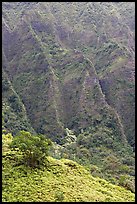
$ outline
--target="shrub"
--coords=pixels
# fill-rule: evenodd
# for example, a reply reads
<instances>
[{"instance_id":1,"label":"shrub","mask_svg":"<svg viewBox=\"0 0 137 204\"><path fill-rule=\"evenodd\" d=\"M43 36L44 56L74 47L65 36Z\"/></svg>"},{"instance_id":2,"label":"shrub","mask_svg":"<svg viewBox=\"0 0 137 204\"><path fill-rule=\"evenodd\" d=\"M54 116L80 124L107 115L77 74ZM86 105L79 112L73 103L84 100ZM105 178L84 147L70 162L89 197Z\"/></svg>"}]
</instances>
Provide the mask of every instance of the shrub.
<instances>
[{"instance_id":1,"label":"shrub","mask_svg":"<svg viewBox=\"0 0 137 204\"><path fill-rule=\"evenodd\" d=\"M39 164L44 164L44 161L46 157L48 154L49 147L52 145L51 140L47 139L44 135L31 135L31 133L24 131L20 131L14 138L10 146L10 147L14 149L19 148L23 153L23 159L25 164L29 166L34 167L41 165Z\"/></svg>"},{"instance_id":2,"label":"shrub","mask_svg":"<svg viewBox=\"0 0 137 204\"><path fill-rule=\"evenodd\" d=\"M60 201L61 203L64 199L64 195L62 191L58 191L56 192L55 193L55 202L59 201L58 202Z\"/></svg>"}]
</instances>

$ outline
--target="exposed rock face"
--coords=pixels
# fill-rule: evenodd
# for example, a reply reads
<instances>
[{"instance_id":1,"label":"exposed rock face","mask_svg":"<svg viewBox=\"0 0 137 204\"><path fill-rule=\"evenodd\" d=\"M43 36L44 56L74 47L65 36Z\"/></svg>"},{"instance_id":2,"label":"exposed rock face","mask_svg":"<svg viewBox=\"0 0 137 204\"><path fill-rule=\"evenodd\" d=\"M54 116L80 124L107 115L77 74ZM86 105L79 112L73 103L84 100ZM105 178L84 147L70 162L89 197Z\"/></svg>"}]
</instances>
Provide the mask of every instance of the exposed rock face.
<instances>
[{"instance_id":1,"label":"exposed rock face","mask_svg":"<svg viewBox=\"0 0 137 204\"><path fill-rule=\"evenodd\" d=\"M64 136L66 127L73 130L77 133L82 129L87 129L91 126L105 126L111 129L116 137L121 141L127 141L134 147L134 47L134 3L96 2L72 2L69 4L66 2L58 3L60 2L19 2L3 2L3 50L8 66L3 61L3 67L14 89L25 106L27 117L29 118L31 125L37 132L47 134L55 141L61 143ZM8 93L3 96L9 97Z\"/></svg>"}]
</instances>

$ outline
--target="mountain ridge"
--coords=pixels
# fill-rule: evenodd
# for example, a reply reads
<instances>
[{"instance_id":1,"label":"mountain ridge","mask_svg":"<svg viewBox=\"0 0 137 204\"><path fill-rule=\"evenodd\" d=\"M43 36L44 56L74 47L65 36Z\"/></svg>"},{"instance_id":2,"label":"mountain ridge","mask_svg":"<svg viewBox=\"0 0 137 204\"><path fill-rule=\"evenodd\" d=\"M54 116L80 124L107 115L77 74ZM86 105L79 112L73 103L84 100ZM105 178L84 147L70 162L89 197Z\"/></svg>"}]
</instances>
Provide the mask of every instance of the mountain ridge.
<instances>
[{"instance_id":1,"label":"mountain ridge","mask_svg":"<svg viewBox=\"0 0 137 204\"><path fill-rule=\"evenodd\" d=\"M134 183L134 161L135 139L135 113L134 109L135 105L135 81L134 72L135 68L134 61L135 53L134 43L135 39L134 32L135 28L134 23L134 2L53 2L3 2L2 6L3 12L2 28L3 66L3 125L4 131L11 132L15 137L19 130L23 130L28 131L34 134L43 134L48 136L59 148L59 153L54 154L55 158L61 159L61 156L74 160L82 164L91 166L96 165L97 169L93 171L95 175L98 175L115 183L120 180L120 176L124 176L125 180ZM116 165L113 170L113 163Z\"/></svg>"},{"instance_id":2,"label":"mountain ridge","mask_svg":"<svg viewBox=\"0 0 137 204\"><path fill-rule=\"evenodd\" d=\"M43 53L43 58L45 56L46 61L47 60L47 63L48 63L47 66L50 66L52 70L52 73L54 72L55 74L54 74L54 78L57 72L54 72L56 69L51 66L54 66L55 64L53 58L51 58L51 56L50 56L51 54L49 54L48 50L47 50L47 45L46 44L43 44L43 41L41 40L41 38L39 34L39 30L34 31L35 30L34 28L36 28L36 29L43 29L42 27L40 28L40 22L39 22L39 25L38 24L36 24L36 26L39 26L38 28L37 27L34 27L34 28L32 27L33 24L32 25L29 23L31 21L33 22L33 21L36 22L37 23L37 20L36 21L33 20L33 18L35 19L35 16L36 16L36 18L39 18L40 17L42 21L41 21L41 23L44 21L42 20L43 17L42 17L42 14L45 14L43 13L44 9L46 9L48 13L48 15L46 14L46 18L49 19L49 22L48 23L51 22L51 28L49 27L49 24L46 25L47 26L47 30L50 29L49 32L53 32L53 36L55 36L57 40L57 43L58 43L58 40L59 40L59 42L63 42L64 43L65 41L63 42L63 39L66 35L65 33L62 35L62 38L58 32L61 32L59 30L55 30L58 29L58 25L57 22L55 20L57 19L55 18L55 11L53 11L53 8L55 8L55 6L61 5L61 4L58 4L58 3L54 6L54 5L50 4L49 3L46 5L47 4L41 3L37 3L36 4L17 4L17 8L18 8L18 6L24 6L24 8L22 9L23 15L20 13L20 15L22 15L22 19L21 22L23 22L20 24L20 21L18 21L19 23L17 23L17 26L14 29L13 31L10 31L10 33L13 33L13 35L17 35L17 36L21 34L18 31L15 31L18 30L18 27L20 27L21 26L24 29L25 28L25 30L23 32L26 30L26 32L28 32L28 37L26 39L30 39L30 42L32 41L33 43L35 42L39 48L38 49L40 49L40 52L42 52ZM75 51L73 56L75 56L75 58L74 59L77 59L77 56L78 56L78 59L80 59L82 63L84 60L85 59L86 62L86 59L85 56L83 56L83 54L81 53L81 50L76 49L76 51ZM90 4L90 3L85 3L86 7L85 9L89 8L89 11L90 11L90 5L92 7L93 6L93 8L96 8L96 6L100 6L99 2L98 4ZM25 11L26 12L26 14L24 13L24 10L23 10L24 8L29 8L27 6L31 7L31 12L29 11L30 13L27 12L27 11ZM55 105L56 108L55 108L55 111L57 113L58 117L57 117L58 119L57 120L59 121L59 112L57 111L57 105ZM77 6L78 4L76 4L74 3L74 5L73 4L66 4L69 5L70 7L72 7L72 5L75 6L74 8L77 8ZM35 8L35 6L38 6L39 9L42 9L38 12L35 9L33 10L33 8ZM122 129L121 131L124 137L124 132L126 131ZM4 5L12 5L10 3L5 3ZM55 104L56 99L53 99L54 100L54 104ZM121 117L120 116L118 120L121 120ZM15 5L15 9L16 9L16 3L14 4ZM112 5L113 7L115 7L115 4ZM41 26L44 26L44 24L41 24ZM66 47L68 50L69 46ZM59 88L58 91L56 90L55 92L57 91L59 93ZM105 4L102 4L103 6L105 6ZM100 90L102 90L102 87L100 86L101 89ZM30 32L28 32L29 30L28 29L30 29ZM71 40L71 37L68 38ZM69 53L69 51L67 50L66 51ZM52 54L52 57L55 56ZM88 60L92 61L89 58ZM62 6L64 6L64 4L62 4ZM63 52L64 52L64 48L63 48ZM11 62L11 66L12 66L12 62ZM113 106L113 110L115 107ZM12 47L14 46L11 44ZM6 25L6 28L8 25ZM16 32L17 32L18 34L16 34ZM5 35L5 32L3 36ZM51 40L51 43L53 40ZM91 71L91 68L89 69ZM94 72L95 72L95 69L94 69ZM11 77L11 74L10 74L10 77ZM103 81L102 79L99 79ZM117 114L119 114L118 111ZM63 35L65 36L63 37ZM13 36L13 38L15 37ZM59 40L59 38L61 39ZM6 46L4 46L6 48ZM15 52L17 51L15 50ZM57 58L59 60L59 58ZM14 66L16 66L15 64ZM96 73L94 73L96 75ZM106 8L104 7L106 9L107 7ZM35 25L35 22L34 25ZM46 26L45 29L46 29ZM68 32L69 35L69 32ZM55 51L52 51L55 52ZM84 6L84 4L83 5ZM5 22L5 20L4 21ZM5 41L5 40L3 42ZM70 51L71 52L71 50ZM9 53L10 54L10 52ZM64 54L65 55L65 53ZM67 55L67 53L66 54ZM111 105L109 104L111 106Z\"/></svg>"}]
</instances>

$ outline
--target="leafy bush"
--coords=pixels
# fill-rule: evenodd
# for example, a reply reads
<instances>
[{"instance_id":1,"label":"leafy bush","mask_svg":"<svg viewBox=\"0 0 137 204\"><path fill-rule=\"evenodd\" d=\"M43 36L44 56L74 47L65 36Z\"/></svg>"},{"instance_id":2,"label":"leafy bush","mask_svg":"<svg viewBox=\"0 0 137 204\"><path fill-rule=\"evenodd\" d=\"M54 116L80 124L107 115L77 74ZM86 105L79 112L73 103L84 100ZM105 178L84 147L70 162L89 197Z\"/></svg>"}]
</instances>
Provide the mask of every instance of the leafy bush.
<instances>
[{"instance_id":1,"label":"leafy bush","mask_svg":"<svg viewBox=\"0 0 137 204\"><path fill-rule=\"evenodd\" d=\"M135 192L135 183L132 179L131 181L127 175L121 175L119 179L119 185L123 186L127 189L133 192Z\"/></svg>"},{"instance_id":2,"label":"leafy bush","mask_svg":"<svg viewBox=\"0 0 137 204\"><path fill-rule=\"evenodd\" d=\"M18 148L22 151L24 156L23 158L24 162L27 166L34 167L38 166L41 164L43 164L45 159L48 154L49 147L52 145L51 140L47 139L44 135L31 135L31 133L24 131L20 131L14 138L11 144L10 143L10 147L14 149Z\"/></svg>"},{"instance_id":3,"label":"leafy bush","mask_svg":"<svg viewBox=\"0 0 137 204\"><path fill-rule=\"evenodd\" d=\"M62 191L57 191L55 194L55 201L58 202L56 201L60 202L58 201L62 202L64 200L64 196Z\"/></svg>"}]
</instances>

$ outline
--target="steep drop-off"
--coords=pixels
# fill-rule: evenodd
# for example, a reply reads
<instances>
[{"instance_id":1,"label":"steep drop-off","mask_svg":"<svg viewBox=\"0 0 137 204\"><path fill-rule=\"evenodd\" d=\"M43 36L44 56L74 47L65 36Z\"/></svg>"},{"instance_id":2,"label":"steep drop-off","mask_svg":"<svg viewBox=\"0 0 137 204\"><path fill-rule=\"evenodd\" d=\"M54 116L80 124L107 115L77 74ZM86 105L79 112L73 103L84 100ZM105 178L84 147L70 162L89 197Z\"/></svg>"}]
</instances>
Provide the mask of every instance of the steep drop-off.
<instances>
[{"instance_id":1,"label":"steep drop-off","mask_svg":"<svg viewBox=\"0 0 137 204\"><path fill-rule=\"evenodd\" d=\"M135 67L134 63L135 57L135 35L134 2L3 2L2 7L2 50L3 54L2 58L3 62L2 87L3 121L3 127L4 131L11 132L15 136L19 130L26 130L34 134L39 133L46 134L54 143L56 149L51 152L51 156L60 159L63 157L74 160L84 165L88 166L92 175L101 177L108 180L114 184L122 185L134 192L135 161L134 157L135 133L135 76L134 78Z\"/></svg>"},{"instance_id":2,"label":"steep drop-off","mask_svg":"<svg viewBox=\"0 0 137 204\"><path fill-rule=\"evenodd\" d=\"M77 2L53 2L36 2L25 2L5 2L3 5L3 46L4 53L8 66L4 66L4 70L7 74L11 82L14 89L21 99L26 109L27 117L29 118L31 125L37 132L46 134L55 141L62 143L66 133L65 128L67 127L75 131L76 135L92 126L100 126L109 128L118 139L124 142L128 141L134 147L134 49L134 3L125 3ZM124 15L127 11L127 17Z\"/></svg>"}]
</instances>

